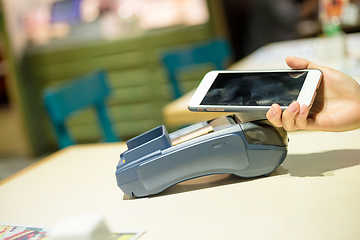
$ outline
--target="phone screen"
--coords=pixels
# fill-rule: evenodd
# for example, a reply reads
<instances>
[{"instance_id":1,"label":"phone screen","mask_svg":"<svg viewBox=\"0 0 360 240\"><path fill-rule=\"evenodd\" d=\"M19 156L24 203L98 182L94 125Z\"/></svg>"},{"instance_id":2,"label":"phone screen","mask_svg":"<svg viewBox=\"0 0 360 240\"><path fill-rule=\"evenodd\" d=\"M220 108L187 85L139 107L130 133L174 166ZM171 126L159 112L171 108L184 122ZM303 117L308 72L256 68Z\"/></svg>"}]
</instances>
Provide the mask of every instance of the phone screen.
<instances>
[{"instance_id":1,"label":"phone screen","mask_svg":"<svg viewBox=\"0 0 360 240\"><path fill-rule=\"evenodd\" d=\"M282 106L288 106L291 102L296 101L307 75L307 71L298 71L296 72L275 72L241 73L219 73L206 94L201 103L201 105L212 105L257 106L270 106L274 103L277 103Z\"/></svg>"}]
</instances>

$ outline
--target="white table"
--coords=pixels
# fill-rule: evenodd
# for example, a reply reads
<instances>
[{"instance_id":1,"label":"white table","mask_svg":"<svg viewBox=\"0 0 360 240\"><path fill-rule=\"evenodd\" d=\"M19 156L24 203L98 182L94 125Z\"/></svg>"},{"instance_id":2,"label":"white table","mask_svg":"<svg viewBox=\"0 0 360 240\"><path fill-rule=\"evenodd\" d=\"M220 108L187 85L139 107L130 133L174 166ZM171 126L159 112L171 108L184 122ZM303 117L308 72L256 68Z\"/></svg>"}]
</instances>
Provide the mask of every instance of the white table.
<instances>
[{"instance_id":1,"label":"white table","mask_svg":"<svg viewBox=\"0 0 360 240\"><path fill-rule=\"evenodd\" d=\"M99 144L69 147L50 156L39 164L2 183L0 187L0 222L12 223L24 225L53 226L58 220L70 215L90 213L102 213L111 229L141 229L147 231L140 239L308 239L357 239L360 235L360 130L342 133L304 132L290 132L289 154L284 163L268 177L245 179L230 175L217 175L196 179L173 186L161 194L147 198L132 199L124 195L116 185L115 170L120 153L126 149L125 144Z\"/></svg>"}]
</instances>

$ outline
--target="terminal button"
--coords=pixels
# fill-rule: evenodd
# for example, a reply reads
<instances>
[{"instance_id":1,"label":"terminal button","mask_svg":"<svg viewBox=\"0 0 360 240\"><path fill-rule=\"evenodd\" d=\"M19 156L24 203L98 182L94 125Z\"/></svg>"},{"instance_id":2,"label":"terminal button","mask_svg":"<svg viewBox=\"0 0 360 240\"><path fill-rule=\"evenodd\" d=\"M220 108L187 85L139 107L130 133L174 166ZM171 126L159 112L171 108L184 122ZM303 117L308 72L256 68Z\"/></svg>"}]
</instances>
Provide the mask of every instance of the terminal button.
<instances>
[{"instance_id":1,"label":"terminal button","mask_svg":"<svg viewBox=\"0 0 360 240\"><path fill-rule=\"evenodd\" d=\"M207 108L206 110L211 112L220 111L225 111L225 109L221 108Z\"/></svg>"}]
</instances>

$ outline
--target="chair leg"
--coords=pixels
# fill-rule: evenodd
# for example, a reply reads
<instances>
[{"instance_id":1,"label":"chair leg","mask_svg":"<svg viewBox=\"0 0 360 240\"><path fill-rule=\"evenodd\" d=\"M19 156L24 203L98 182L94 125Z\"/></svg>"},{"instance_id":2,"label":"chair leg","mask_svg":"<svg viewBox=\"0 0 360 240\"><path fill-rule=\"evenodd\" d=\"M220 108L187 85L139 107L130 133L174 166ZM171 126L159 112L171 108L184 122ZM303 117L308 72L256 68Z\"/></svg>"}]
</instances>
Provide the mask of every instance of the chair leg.
<instances>
[{"instance_id":1,"label":"chair leg","mask_svg":"<svg viewBox=\"0 0 360 240\"><path fill-rule=\"evenodd\" d=\"M113 130L112 125L108 117L104 103L102 103L96 105L96 109L98 113L100 123L102 127L106 143L107 142L114 142L121 141L121 139L115 135L115 131Z\"/></svg>"},{"instance_id":2,"label":"chair leg","mask_svg":"<svg viewBox=\"0 0 360 240\"><path fill-rule=\"evenodd\" d=\"M62 125L56 125L58 126L54 126L55 130L55 134L56 133L58 137L57 138L58 144L61 149L75 144L75 142L70 136L67 131L66 127Z\"/></svg>"}]
</instances>

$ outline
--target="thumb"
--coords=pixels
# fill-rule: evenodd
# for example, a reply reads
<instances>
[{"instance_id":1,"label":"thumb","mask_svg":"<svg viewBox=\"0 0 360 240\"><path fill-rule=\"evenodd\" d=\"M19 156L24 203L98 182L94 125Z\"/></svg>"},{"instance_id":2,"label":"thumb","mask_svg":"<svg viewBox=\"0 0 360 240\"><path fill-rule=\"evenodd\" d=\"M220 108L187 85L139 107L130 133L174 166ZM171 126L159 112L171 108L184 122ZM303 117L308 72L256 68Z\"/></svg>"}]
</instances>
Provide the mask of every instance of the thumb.
<instances>
[{"instance_id":1,"label":"thumb","mask_svg":"<svg viewBox=\"0 0 360 240\"><path fill-rule=\"evenodd\" d=\"M305 59L291 56L290 56L286 58L286 62L289 67L293 69L320 69L320 71L323 67L321 66L311 62Z\"/></svg>"}]
</instances>

